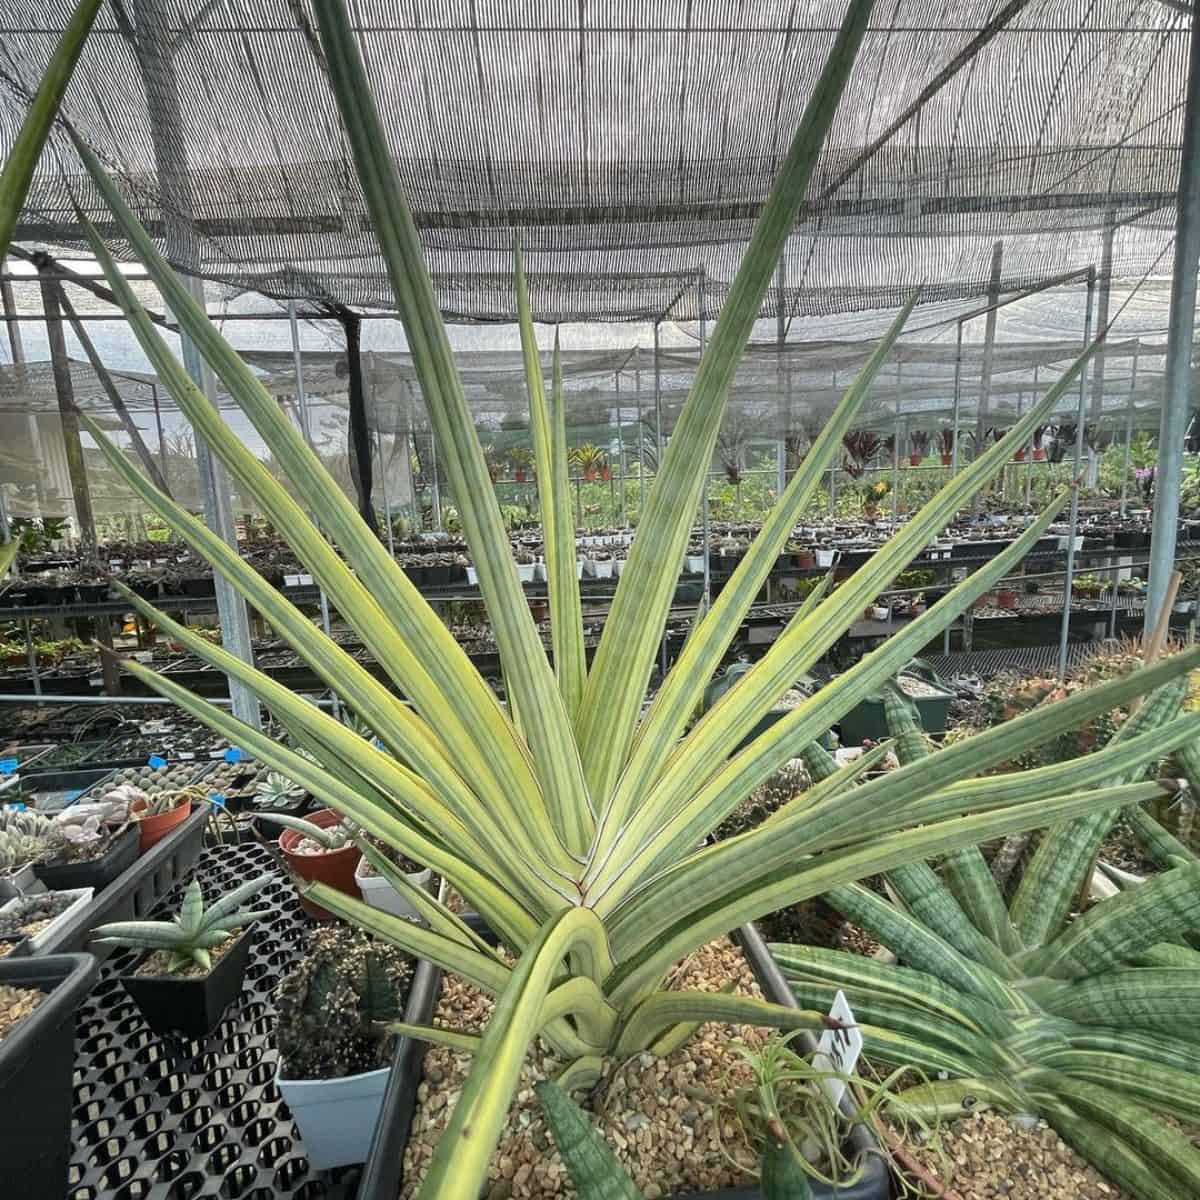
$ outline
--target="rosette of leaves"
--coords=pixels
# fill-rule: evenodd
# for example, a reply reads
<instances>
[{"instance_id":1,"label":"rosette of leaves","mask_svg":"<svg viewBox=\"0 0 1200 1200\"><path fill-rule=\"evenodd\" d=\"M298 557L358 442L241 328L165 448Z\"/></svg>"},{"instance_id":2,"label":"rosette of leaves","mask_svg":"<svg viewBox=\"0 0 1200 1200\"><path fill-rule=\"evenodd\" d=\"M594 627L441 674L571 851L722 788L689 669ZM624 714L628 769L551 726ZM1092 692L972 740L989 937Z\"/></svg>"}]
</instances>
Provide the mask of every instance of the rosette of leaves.
<instances>
[{"instance_id":1,"label":"rosette of leaves","mask_svg":"<svg viewBox=\"0 0 1200 1200\"><path fill-rule=\"evenodd\" d=\"M1167 861L1177 864L1138 887L1073 916L1073 908L1091 873L1097 850L1120 810L1111 808L1052 827L1027 863L1011 902L1006 904L980 850L964 846L932 866L918 862L886 873L898 906L857 884L833 888L827 898L837 909L896 953L901 966L889 968L850 952L780 944L770 947L800 1004L821 1007L842 989L860 1022L865 1054L874 1061L919 1068L937 1080L905 1091L905 1103L928 1118L951 1117L981 1107L1041 1116L1110 1178L1143 1200L1200 1194L1200 1150L1155 1114L1200 1121L1200 954L1184 944L1200 932L1200 861L1177 844ZM1178 716L1187 681L1177 680L1151 695L1105 749L1083 760L1001 778L1014 788L1091 769L1129 782L1142 776L1161 751L1195 744L1194 716ZM896 693L884 701L899 760L910 768L933 762L912 705ZM1155 824L1139 807L1125 813L1145 835ZM1171 837L1159 828L1153 835L1161 846Z\"/></svg>"},{"instance_id":2,"label":"rosette of leaves","mask_svg":"<svg viewBox=\"0 0 1200 1200\"><path fill-rule=\"evenodd\" d=\"M295 1079L331 1079L360 1073L388 1065L394 1038L387 1026L400 1018L413 973L412 958L394 946L374 940L362 932L341 925L314 931L308 954L281 982L276 993L276 1039L283 1076Z\"/></svg>"}]
</instances>

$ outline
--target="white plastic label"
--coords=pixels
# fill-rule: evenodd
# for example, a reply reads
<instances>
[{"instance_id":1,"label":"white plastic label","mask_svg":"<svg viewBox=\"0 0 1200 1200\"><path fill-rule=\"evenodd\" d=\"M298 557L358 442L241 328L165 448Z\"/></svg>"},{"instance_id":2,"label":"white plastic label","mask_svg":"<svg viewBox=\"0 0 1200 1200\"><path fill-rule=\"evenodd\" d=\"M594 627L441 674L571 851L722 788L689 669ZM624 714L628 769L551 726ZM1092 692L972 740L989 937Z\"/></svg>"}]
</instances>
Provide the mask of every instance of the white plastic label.
<instances>
[{"instance_id":1,"label":"white plastic label","mask_svg":"<svg viewBox=\"0 0 1200 1200\"><path fill-rule=\"evenodd\" d=\"M829 1013L830 1018L838 1023L840 1028L826 1029L819 1038L817 1050L813 1058L813 1064L816 1069L835 1073L841 1076L849 1076L853 1073L863 1047L863 1038L844 993L839 988ZM839 1105L846 1089L846 1083L841 1078L826 1078L820 1082L833 1104Z\"/></svg>"}]
</instances>

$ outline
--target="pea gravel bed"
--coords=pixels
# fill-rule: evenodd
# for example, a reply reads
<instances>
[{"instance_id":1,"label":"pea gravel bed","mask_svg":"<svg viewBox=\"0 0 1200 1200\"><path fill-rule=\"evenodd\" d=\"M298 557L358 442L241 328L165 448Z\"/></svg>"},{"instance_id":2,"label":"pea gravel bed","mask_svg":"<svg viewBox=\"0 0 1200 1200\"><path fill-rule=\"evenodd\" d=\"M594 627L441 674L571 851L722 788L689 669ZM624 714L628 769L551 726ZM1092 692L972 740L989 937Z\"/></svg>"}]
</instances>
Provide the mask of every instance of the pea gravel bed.
<instances>
[{"instance_id":1,"label":"pea gravel bed","mask_svg":"<svg viewBox=\"0 0 1200 1200\"><path fill-rule=\"evenodd\" d=\"M1060 1138L1044 1121L1027 1130L995 1112L982 1112L939 1127L940 1155L932 1145L907 1145L913 1156L962 1200L1133 1200L1126 1192L1110 1182Z\"/></svg>"},{"instance_id":2,"label":"pea gravel bed","mask_svg":"<svg viewBox=\"0 0 1200 1200\"><path fill-rule=\"evenodd\" d=\"M647 1199L749 1183L753 1177L730 1158L751 1167L756 1161L727 1119L720 1129L712 1100L747 1079L744 1068L728 1048L735 1037L754 1047L766 1036L757 1028L711 1024L702 1027L687 1045L662 1059L644 1053L622 1063L608 1061L594 1101L600 1129ZM546 1127L532 1086L561 1066L539 1042L531 1049L488 1176L487 1200L544 1200L576 1195ZM470 1055L433 1045L428 1050L411 1133L405 1155L402 1200L414 1197L470 1067ZM682 966L672 986L716 992L732 978L739 994L762 996L748 966L734 943L724 938L701 949ZM486 1024L493 1002L474 988L447 975L433 1023L476 1032Z\"/></svg>"}]
</instances>

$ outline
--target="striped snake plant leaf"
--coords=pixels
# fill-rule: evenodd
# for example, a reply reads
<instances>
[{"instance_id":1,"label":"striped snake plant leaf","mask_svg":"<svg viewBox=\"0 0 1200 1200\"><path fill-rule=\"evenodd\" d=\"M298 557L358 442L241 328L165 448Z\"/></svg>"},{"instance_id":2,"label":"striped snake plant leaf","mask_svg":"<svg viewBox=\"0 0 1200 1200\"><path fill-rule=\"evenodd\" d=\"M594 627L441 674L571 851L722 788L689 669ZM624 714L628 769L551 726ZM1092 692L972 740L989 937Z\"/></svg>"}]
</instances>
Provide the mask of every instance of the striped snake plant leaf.
<instances>
[{"instance_id":1,"label":"striped snake plant leaf","mask_svg":"<svg viewBox=\"0 0 1200 1200\"><path fill-rule=\"evenodd\" d=\"M1140 807L1123 809L1122 819L1131 826L1135 834L1155 862L1161 866L1197 861L1200 856L1163 827L1150 813Z\"/></svg>"},{"instance_id":2,"label":"striped snake plant leaf","mask_svg":"<svg viewBox=\"0 0 1200 1200\"><path fill-rule=\"evenodd\" d=\"M1200 1044L1200 1030L1196 1026L1197 998L1200 994L1200 970L1183 968L1128 968L1109 971L1099 976L1072 980L1044 990L1040 1000L1042 1007L1051 1014L1067 1017L1083 1025L1098 1025L1115 1028L1128 1024L1144 1030L1170 1033Z\"/></svg>"},{"instance_id":3,"label":"striped snake plant leaf","mask_svg":"<svg viewBox=\"0 0 1200 1200\"><path fill-rule=\"evenodd\" d=\"M0 546L0 579L4 576L16 560L20 549L20 543L18 539L14 539Z\"/></svg>"},{"instance_id":4,"label":"striped snake plant leaf","mask_svg":"<svg viewBox=\"0 0 1200 1200\"><path fill-rule=\"evenodd\" d=\"M368 84L353 28L341 0L316 0L314 11L333 90L397 308L420 381L421 390L439 446L439 457L452 486L507 679L517 700L543 796L557 831L572 852L583 855L593 833L590 803L572 726L523 594L494 491L451 350L412 214L388 147L388 141Z\"/></svg>"},{"instance_id":5,"label":"striped snake plant leaf","mask_svg":"<svg viewBox=\"0 0 1200 1200\"><path fill-rule=\"evenodd\" d=\"M334 534L353 572L340 558L300 506L225 423L183 369L143 309L94 230L84 223L93 249L140 345L193 426L275 525L333 603L360 635L429 725L480 753L460 756L459 764L481 794L501 792L507 819L515 825L525 824L534 838L541 832L546 854L554 852L556 842L524 744L518 739L496 698L445 625L390 556L269 393L212 326L206 314L162 257L93 154L82 146L79 153L118 222L173 310L282 465L298 492L320 507L322 524Z\"/></svg>"},{"instance_id":6,"label":"striped snake plant leaf","mask_svg":"<svg viewBox=\"0 0 1200 1200\"><path fill-rule=\"evenodd\" d=\"M1125 892L1091 908L1051 942L1018 958L1023 973L1061 979L1096 974L1136 955L1144 949L1164 941L1186 941L1200 931L1200 862L1160 874L1135 890Z\"/></svg>"},{"instance_id":7,"label":"striped snake plant leaf","mask_svg":"<svg viewBox=\"0 0 1200 1200\"><path fill-rule=\"evenodd\" d=\"M1152 1109L1191 1121L1200 1121L1200 1083L1192 1066L1181 1067L1150 1061L1136 1061L1128 1048L1124 1054L1069 1048L1050 1056L1046 1065L1051 1069L1130 1097Z\"/></svg>"},{"instance_id":8,"label":"striped snake plant leaf","mask_svg":"<svg viewBox=\"0 0 1200 1200\"><path fill-rule=\"evenodd\" d=\"M1118 813L1098 811L1068 825L1049 831L1039 844L1030 867L1024 874L1011 907L1014 922L1025 945L1033 947L1043 944L1062 929L1073 901L1084 885L1102 843ZM1118 742L1158 729L1177 716L1188 687L1187 677L1181 677L1148 696L1143 704L1126 720L1112 740ZM1145 769L1138 768L1130 774L1129 781Z\"/></svg>"},{"instance_id":9,"label":"striped snake plant leaf","mask_svg":"<svg viewBox=\"0 0 1200 1200\"><path fill-rule=\"evenodd\" d=\"M554 667L568 715L573 721L578 711L586 680L586 667L580 596L577 576L574 521L566 518L573 511L570 497L565 428L565 407L558 333L555 329L552 376L553 404L548 404L531 311L521 249L515 251L515 279L518 319L527 386L546 563Z\"/></svg>"},{"instance_id":10,"label":"striped snake plant leaf","mask_svg":"<svg viewBox=\"0 0 1200 1200\"><path fill-rule=\"evenodd\" d=\"M866 0L850 5L775 182L755 224L751 238L700 363L688 397L661 461L593 660L578 724L581 751L593 795L609 797L625 764L675 587L673 573L663 568L681 563L699 501L704 474L696 465L711 461L729 388L787 238L791 235L815 165L867 28L873 4Z\"/></svg>"},{"instance_id":11,"label":"striped snake plant leaf","mask_svg":"<svg viewBox=\"0 0 1200 1200\"><path fill-rule=\"evenodd\" d=\"M1180 1200L1178 1183L1157 1166L1154 1159L1139 1152L1124 1139L1114 1136L1110 1128L1100 1123L1081 1117L1065 1105L1059 1104L1055 1109L1053 1122L1060 1135L1083 1156L1098 1166L1106 1177L1141 1200Z\"/></svg>"},{"instance_id":12,"label":"striped snake plant leaf","mask_svg":"<svg viewBox=\"0 0 1200 1200\"><path fill-rule=\"evenodd\" d=\"M634 1185L603 1137L562 1088L550 1081L543 1081L534 1086L545 1115L547 1124L563 1162L581 1200L643 1200L642 1194Z\"/></svg>"},{"instance_id":13,"label":"striped snake plant leaf","mask_svg":"<svg viewBox=\"0 0 1200 1200\"><path fill-rule=\"evenodd\" d=\"M842 441L918 299L915 293L906 303L819 434L789 484L768 513L762 529L705 614L695 624L673 670L668 675L640 725L629 762L605 815L597 841L603 849L636 803L638 788L648 779L654 779L702 697L707 681L712 677L831 462L842 453ZM829 577L806 598L793 620L800 623L819 605L828 585Z\"/></svg>"},{"instance_id":14,"label":"striped snake plant leaf","mask_svg":"<svg viewBox=\"0 0 1200 1200\"><path fill-rule=\"evenodd\" d=\"M15 141L0 173L0 263L5 259L38 162L87 38L101 5L101 0L81 0L76 5L51 56Z\"/></svg>"}]
</instances>

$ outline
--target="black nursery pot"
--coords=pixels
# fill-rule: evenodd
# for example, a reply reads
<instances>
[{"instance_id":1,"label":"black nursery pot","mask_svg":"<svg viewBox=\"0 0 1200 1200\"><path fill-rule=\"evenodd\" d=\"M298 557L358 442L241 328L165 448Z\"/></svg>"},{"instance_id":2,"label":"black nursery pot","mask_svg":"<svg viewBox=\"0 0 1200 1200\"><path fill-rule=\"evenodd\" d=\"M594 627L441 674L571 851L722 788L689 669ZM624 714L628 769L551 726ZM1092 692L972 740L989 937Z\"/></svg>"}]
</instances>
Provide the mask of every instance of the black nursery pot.
<instances>
[{"instance_id":1,"label":"black nursery pot","mask_svg":"<svg viewBox=\"0 0 1200 1200\"><path fill-rule=\"evenodd\" d=\"M207 975L195 977L121 975L121 982L138 1005L147 1024L155 1033L162 1035L176 1034L192 1039L202 1039L217 1026L228 1006L241 992L255 930L253 924L241 934L232 948L217 961Z\"/></svg>"},{"instance_id":2,"label":"black nursery pot","mask_svg":"<svg viewBox=\"0 0 1200 1200\"><path fill-rule=\"evenodd\" d=\"M138 857L140 833L136 823L130 823L115 835L105 853L93 861L56 864L34 864L35 875L51 890L69 890L90 887L100 891L131 866Z\"/></svg>"},{"instance_id":3,"label":"black nursery pot","mask_svg":"<svg viewBox=\"0 0 1200 1200\"><path fill-rule=\"evenodd\" d=\"M203 597L215 595L215 583L212 577L186 578L181 584L183 594Z\"/></svg>"},{"instance_id":4,"label":"black nursery pot","mask_svg":"<svg viewBox=\"0 0 1200 1200\"><path fill-rule=\"evenodd\" d=\"M98 969L94 956L82 954L0 959L0 984L37 988L49 995L0 1042L0 1195L11 1197L61 1197L67 1193L73 1090L75 1011L94 984Z\"/></svg>"}]
</instances>

